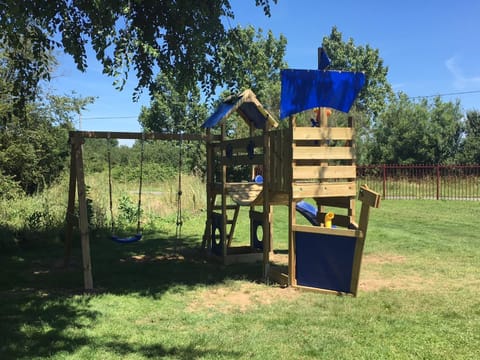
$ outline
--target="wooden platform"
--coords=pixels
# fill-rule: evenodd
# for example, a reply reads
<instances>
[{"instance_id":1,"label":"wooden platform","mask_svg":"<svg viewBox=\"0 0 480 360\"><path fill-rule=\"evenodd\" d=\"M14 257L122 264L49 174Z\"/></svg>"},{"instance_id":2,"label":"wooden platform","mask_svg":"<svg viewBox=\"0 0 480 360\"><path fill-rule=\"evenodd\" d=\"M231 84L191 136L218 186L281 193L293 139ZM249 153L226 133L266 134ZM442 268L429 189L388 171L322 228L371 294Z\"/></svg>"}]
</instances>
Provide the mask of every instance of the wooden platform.
<instances>
[{"instance_id":1,"label":"wooden platform","mask_svg":"<svg viewBox=\"0 0 480 360\"><path fill-rule=\"evenodd\" d=\"M225 187L226 187L227 193L235 203L241 206L248 206L255 202L256 204L258 198L262 192L263 186L260 184L252 182L241 182L239 183L227 183Z\"/></svg>"}]
</instances>

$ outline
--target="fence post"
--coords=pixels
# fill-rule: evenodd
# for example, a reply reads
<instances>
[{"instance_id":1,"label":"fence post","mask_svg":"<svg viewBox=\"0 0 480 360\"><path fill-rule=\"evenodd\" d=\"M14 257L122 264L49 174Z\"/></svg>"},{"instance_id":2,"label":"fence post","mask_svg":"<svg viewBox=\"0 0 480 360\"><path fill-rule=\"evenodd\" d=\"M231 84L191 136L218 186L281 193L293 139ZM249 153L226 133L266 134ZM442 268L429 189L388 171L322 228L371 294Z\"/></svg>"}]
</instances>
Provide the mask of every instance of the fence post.
<instances>
[{"instance_id":1,"label":"fence post","mask_svg":"<svg viewBox=\"0 0 480 360\"><path fill-rule=\"evenodd\" d=\"M436 200L439 200L440 196L440 166L441 165L437 164L436 169Z\"/></svg>"},{"instance_id":2,"label":"fence post","mask_svg":"<svg viewBox=\"0 0 480 360\"><path fill-rule=\"evenodd\" d=\"M386 166L387 165L383 164L383 199L386 199Z\"/></svg>"}]
</instances>

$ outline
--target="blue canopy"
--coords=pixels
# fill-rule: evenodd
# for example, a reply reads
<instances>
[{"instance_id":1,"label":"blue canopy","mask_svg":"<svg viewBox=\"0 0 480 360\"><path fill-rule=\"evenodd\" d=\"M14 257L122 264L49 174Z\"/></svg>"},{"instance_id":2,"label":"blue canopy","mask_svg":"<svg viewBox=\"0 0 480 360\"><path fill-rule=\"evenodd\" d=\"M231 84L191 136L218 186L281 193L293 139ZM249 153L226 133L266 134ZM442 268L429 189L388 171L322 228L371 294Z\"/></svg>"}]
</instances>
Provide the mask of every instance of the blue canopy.
<instances>
[{"instance_id":1,"label":"blue canopy","mask_svg":"<svg viewBox=\"0 0 480 360\"><path fill-rule=\"evenodd\" d=\"M358 94L365 84L365 73L357 72L325 71L321 70L306 70L286 69L281 71L281 89L280 120L293 114L317 107L328 107L345 112L349 111Z\"/></svg>"},{"instance_id":2,"label":"blue canopy","mask_svg":"<svg viewBox=\"0 0 480 360\"><path fill-rule=\"evenodd\" d=\"M202 124L202 128L212 128L230 116L232 113L237 112L247 123L252 124L258 129L263 129L266 122L275 127L278 125L274 118L261 104L251 90L246 90L238 95L231 96L221 103L214 113Z\"/></svg>"},{"instance_id":3,"label":"blue canopy","mask_svg":"<svg viewBox=\"0 0 480 360\"><path fill-rule=\"evenodd\" d=\"M202 124L202 128L211 128L218 124L222 119L228 117L233 110L235 106L236 102L232 101L230 102L225 102L221 103L214 113Z\"/></svg>"}]
</instances>

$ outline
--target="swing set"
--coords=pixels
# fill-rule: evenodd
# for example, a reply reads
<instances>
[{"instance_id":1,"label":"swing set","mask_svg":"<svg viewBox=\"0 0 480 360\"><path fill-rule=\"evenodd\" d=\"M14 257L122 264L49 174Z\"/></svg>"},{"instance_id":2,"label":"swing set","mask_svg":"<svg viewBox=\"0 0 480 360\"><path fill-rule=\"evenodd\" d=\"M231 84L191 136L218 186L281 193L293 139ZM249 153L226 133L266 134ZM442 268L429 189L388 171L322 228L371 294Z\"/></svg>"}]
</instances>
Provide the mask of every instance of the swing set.
<instances>
[{"instance_id":1,"label":"swing set","mask_svg":"<svg viewBox=\"0 0 480 360\"><path fill-rule=\"evenodd\" d=\"M139 181L138 199L136 215L137 221L137 233L128 237L120 237L114 233L116 229L114 218L112 188L112 169L111 148L107 151L109 186L109 206L111 218L111 240L123 244L133 243L142 239L141 216L144 151L144 144L146 140L178 141L180 146L179 157L179 167L177 201L176 237L181 238L181 228L183 224L181 208L182 184L181 172L182 162L182 141L206 141L206 135L188 134L183 133L175 134L153 133L73 131L69 135L69 140L71 147L70 174L66 222L66 232L64 264L68 265L71 253L74 226L77 220L75 216L75 203L78 196L79 209L78 226L80 232L84 279L84 289L89 290L93 289L92 267L90 253L90 239L88 226L87 203L83 155L83 145L86 138L95 139L107 139L110 143L110 139L141 140L141 147Z\"/></svg>"}]
</instances>

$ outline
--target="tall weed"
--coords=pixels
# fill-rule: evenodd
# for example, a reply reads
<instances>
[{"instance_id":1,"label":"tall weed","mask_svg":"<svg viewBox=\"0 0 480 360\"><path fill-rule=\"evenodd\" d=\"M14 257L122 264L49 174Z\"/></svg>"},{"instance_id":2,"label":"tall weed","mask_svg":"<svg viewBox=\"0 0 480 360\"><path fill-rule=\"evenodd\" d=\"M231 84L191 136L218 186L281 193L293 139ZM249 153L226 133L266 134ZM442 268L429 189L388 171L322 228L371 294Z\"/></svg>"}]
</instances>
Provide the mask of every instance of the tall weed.
<instances>
[{"instance_id":1,"label":"tall weed","mask_svg":"<svg viewBox=\"0 0 480 360\"><path fill-rule=\"evenodd\" d=\"M68 177L64 176L56 183L41 193L28 196L18 194L14 196L0 198L0 232L2 236L0 247L9 247L17 243L61 238L64 231L68 196ZM160 172L147 172L144 179L141 203L141 226L146 231L162 230L175 223L178 201L179 185L177 175L166 170L162 170L158 167L152 167ZM112 208L115 225L120 230L130 230L136 227L139 183L138 172L134 178L132 169L132 175L127 172L118 172L112 179ZM110 213L109 185L108 172L99 173L86 175L87 195L87 212L90 230L108 230L112 221ZM183 216L186 217L205 208L206 200L205 186L200 178L183 174L181 185L181 203ZM74 215L78 220L78 198ZM165 180L166 175L170 177Z\"/></svg>"}]
</instances>

